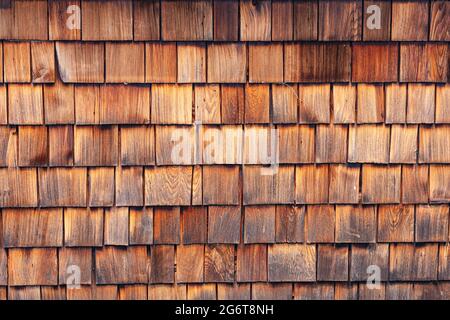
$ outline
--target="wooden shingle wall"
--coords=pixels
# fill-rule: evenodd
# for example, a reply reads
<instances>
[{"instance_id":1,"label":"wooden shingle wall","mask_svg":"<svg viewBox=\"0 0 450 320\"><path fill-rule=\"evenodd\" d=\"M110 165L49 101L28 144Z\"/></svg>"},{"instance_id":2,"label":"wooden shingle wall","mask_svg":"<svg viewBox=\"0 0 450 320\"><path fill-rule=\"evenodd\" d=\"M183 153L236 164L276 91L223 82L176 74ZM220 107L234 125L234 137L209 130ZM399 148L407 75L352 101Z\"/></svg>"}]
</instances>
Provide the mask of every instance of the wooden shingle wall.
<instances>
[{"instance_id":1,"label":"wooden shingle wall","mask_svg":"<svg viewBox=\"0 0 450 320\"><path fill-rule=\"evenodd\" d=\"M0 299L450 299L450 28L450 1L388 0L305 1L301 0L94 1L10 0L0 5ZM379 271L379 287L366 285L375 270Z\"/></svg>"}]
</instances>

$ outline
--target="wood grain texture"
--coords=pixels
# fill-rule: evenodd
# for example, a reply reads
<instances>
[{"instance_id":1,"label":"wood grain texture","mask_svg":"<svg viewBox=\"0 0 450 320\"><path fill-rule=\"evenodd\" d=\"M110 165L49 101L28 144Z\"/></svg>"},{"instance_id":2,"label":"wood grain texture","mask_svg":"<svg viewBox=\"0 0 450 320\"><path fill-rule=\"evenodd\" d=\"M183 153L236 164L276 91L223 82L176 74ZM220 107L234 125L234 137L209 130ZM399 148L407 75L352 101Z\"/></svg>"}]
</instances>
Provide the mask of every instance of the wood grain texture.
<instances>
[{"instance_id":1,"label":"wood grain texture","mask_svg":"<svg viewBox=\"0 0 450 320\"><path fill-rule=\"evenodd\" d=\"M74 161L77 166L107 166L116 165L118 162L118 130L117 126L78 126L75 128L74 153Z\"/></svg>"},{"instance_id":2,"label":"wood grain texture","mask_svg":"<svg viewBox=\"0 0 450 320\"><path fill-rule=\"evenodd\" d=\"M378 211L378 233L377 238L379 242L414 242L414 206L406 205L380 205Z\"/></svg>"},{"instance_id":3,"label":"wood grain texture","mask_svg":"<svg viewBox=\"0 0 450 320\"><path fill-rule=\"evenodd\" d=\"M8 87L8 124L43 124L44 120L43 109L43 93L42 86L37 85L33 86L26 84L10 84Z\"/></svg>"},{"instance_id":4,"label":"wood grain texture","mask_svg":"<svg viewBox=\"0 0 450 320\"><path fill-rule=\"evenodd\" d=\"M202 168L199 166L194 166L193 170L192 179L192 205L201 205L202 203L203 193L202 172Z\"/></svg>"},{"instance_id":5,"label":"wood grain texture","mask_svg":"<svg viewBox=\"0 0 450 320\"><path fill-rule=\"evenodd\" d=\"M48 15L49 40L81 40L81 28L68 28L67 25L68 19L74 12L75 7L70 6L77 6L81 8L80 0L49 0L48 3ZM75 24L78 23L81 27L81 13L79 16L75 15L71 21Z\"/></svg>"},{"instance_id":6,"label":"wood grain texture","mask_svg":"<svg viewBox=\"0 0 450 320\"><path fill-rule=\"evenodd\" d=\"M205 248L205 257L204 278L205 282L233 282L235 274L235 251L234 246L230 245L207 245Z\"/></svg>"},{"instance_id":7,"label":"wood grain texture","mask_svg":"<svg viewBox=\"0 0 450 320\"><path fill-rule=\"evenodd\" d=\"M158 285L148 285L148 300L185 300L187 293L187 289L185 284L173 285L167 285L162 284Z\"/></svg>"},{"instance_id":8,"label":"wood grain texture","mask_svg":"<svg viewBox=\"0 0 450 320\"><path fill-rule=\"evenodd\" d=\"M176 207L169 208L154 208L153 225L153 235L155 244L176 244L180 243L180 208Z\"/></svg>"},{"instance_id":9,"label":"wood grain texture","mask_svg":"<svg viewBox=\"0 0 450 320\"><path fill-rule=\"evenodd\" d=\"M75 118L77 124L100 124L100 86L96 85L80 85L74 87L75 91Z\"/></svg>"},{"instance_id":10,"label":"wood grain texture","mask_svg":"<svg viewBox=\"0 0 450 320\"><path fill-rule=\"evenodd\" d=\"M143 168L139 167L117 167L116 170L116 206L142 206L144 202L144 174Z\"/></svg>"},{"instance_id":11,"label":"wood grain texture","mask_svg":"<svg viewBox=\"0 0 450 320\"><path fill-rule=\"evenodd\" d=\"M316 205L312 206L307 206L306 219L306 238L308 243L330 243L334 242L335 238L335 225L336 221L335 208L330 205Z\"/></svg>"},{"instance_id":12,"label":"wood grain texture","mask_svg":"<svg viewBox=\"0 0 450 320\"><path fill-rule=\"evenodd\" d=\"M130 1L105 1L101 2L97 1L88 1L82 0L81 3L82 22L81 20L82 36L82 40L133 40L133 3Z\"/></svg>"},{"instance_id":13,"label":"wood grain texture","mask_svg":"<svg viewBox=\"0 0 450 320\"><path fill-rule=\"evenodd\" d=\"M446 84L448 85L437 86L436 89L436 93L435 118L435 122L438 123L450 123L450 85Z\"/></svg>"},{"instance_id":14,"label":"wood grain texture","mask_svg":"<svg viewBox=\"0 0 450 320\"><path fill-rule=\"evenodd\" d=\"M450 260L448 259L450 254L450 246L445 244L441 244L439 248L439 280L448 280L450 277Z\"/></svg>"},{"instance_id":15,"label":"wood grain texture","mask_svg":"<svg viewBox=\"0 0 450 320\"><path fill-rule=\"evenodd\" d=\"M214 1L214 27L213 25L214 33L214 40L219 41L237 41L239 38L239 4L237 1L223 0Z\"/></svg>"},{"instance_id":16,"label":"wood grain texture","mask_svg":"<svg viewBox=\"0 0 450 320\"><path fill-rule=\"evenodd\" d=\"M450 175L449 166L443 165L434 165L430 167L430 202L449 202L450 198L449 183L450 182L449 177Z\"/></svg>"},{"instance_id":17,"label":"wood grain texture","mask_svg":"<svg viewBox=\"0 0 450 320\"><path fill-rule=\"evenodd\" d=\"M92 284L92 248L61 248L58 252L58 267L59 271L58 280L60 284L72 284L70 278L70 266L76 266L80 268L80 277L79 284Z\"/></svg>"},{"instance_id":18,"label":"wood grain texture","mask_svg":"<svg viewBox=\"0 0 450 320\"><path fill-rule=\"evenodd\" d=\"M402 82L446 82L448 78L448 46L441 44L431 44L404 44L400 45L400 73L399 80Z\"/></svg>"},{"instance_id":19,"label":"wood grain texture","mask_svg":"<svg viewBox=\"0 0 450 320\"><path fill-rule=\"evenodd\" d=\"M322 281L347 281L349 276L348 274L349 266L348 267L349 259L348 260L349 251L348 246L320 245L318 245L317 260L317 280Z\"/></svg>"},{"instance_id":20,"label":"wood grain texture","mask_svg":"<svg viewBox=\"0 0 450 320\"><path fill-rule=\"evenodd\" d=\"M201 121L202 124L221 124L221 112L220 85L199 85L194 87L195 105L195 115L196 121Z\"/></svg>"},{"instance_id":21,"label":"wood grain texture","mask_svg":"<svg viewBox=\"0 0 450 320\"><path fill-rule=\"evenodd\" d=\"M100 90L100 94L99 115L101 124L120 124L124 123L137 124L150 123L150 95L148 87L134 86L108 85L102 87Z\"/></svg>"},{"instance_id":22,"label":"wood grain texture","mask_svg":"<svg viewBox=\"0 0 450 320\"><path fill-rule=\"evenodd\" d=\"M335 291L336 289L336 294L340 294L342 290L339 289L341 285L340 283L335 283L335 288L331 285L327 283L303 283L299 284L294 284L293 297L294 300L332 300L335 295Z\"/></svg>"},{"instance_id":23,"label":"wood grain texture","mask_svg":"<svg viewBox=\"0 0 450 320\"><path fill-rule=\"evenodd\" d=\"M349 131L349 139L348 162L383 163L388 163L389 159L389 139L390 131L388 126L380 125L362 125L358 126L350 126Z\"/></svg>"},{"instance_id":24,"label":"wood grain texture","mask_svg":"<svg viewBox=\"0 0 450 320\"><path fill-rule=\"evenodd\" d=\"M305 203L309 204L318 203L324 203L328 202L328 183L329 169L328 165L302 165L300 166L296 166L295 178L296 190L296 203Z\"/></svg>"},{"instance_id":25,"label":"wood grain texture","mask_svg":"<svg viewBox=\"0 0 450 320\"><path fill-rule=\"evenodd\" d=\"M168 205L172 206L177 205L190 205L191 201L192 185L192 167L157 167L153 168L145 168L145 205Z\"/></svg>"},{"instance_id":26,"label":"wood grain texture","mask_svg":"<svg viewBox=\"0 0 450 320\"><path fill-rule=\"evenodd\" d=\"M14 83L26 83L31 81L31 56L30 43L26 42L5 42L3 46L4 54L4 77L5 82Z\"/></svg>"},{"instance_id":27,"label":"wood grain texture","mask_svg":"<svg viewBox=\"0 0 450 320\"><path fill-rule=\"evenodd\" d=\"M21 126L18 133L19 151L19 166L42 166L48 164L48 131L46 127L28 126Z\"/></svg>"},{"instance_id":28,"label":"wood grain texture","mask_svg":"<svg viewBox=\"0 0 450 320\"><path fill-rule=\"evenodd\" d=\"M55 48L54 43L50 42L31 42L31 74L32 82L37 83L51 83L55 82L56 77L55 70Z\"/></svg>"},{"instance_id":29,"label":"wood grain texture","mask_svg":"<svg viewBox=\"0 0 450 320\"><path fill-rule=\"evenodd\" d=\"M49 148L49 166L69 166L73 165L74 151L74 135L72 126L53 126L48 128Z\"/></svg>"},{"instance_id":30,"label":"wood grain texture","mask_svg":"<svg viewBox=\"0 0 450 320\"><path fill-rule=\"evenodd\" d=\"M207 207L190 207L182 209L181 232L181 236L183 244L198 244L205 243L207 238Z\"/></svg>"},{"instance_id":31,"label":"wood grain texture","mask_svg":"<svg viewBox=\"0 0 450 320\"><path fill-rule=\"evenodd\" d=\"M104 219L104 245L123 246L127 246L129 241L129 208L121 208L115 207L113 208L109 208L105 210Z\"/></svg>"},{"instance_id":32,"label":"wood grain texture","mask_svg":"<svg viewBox=\"0 0 450 320\"><path fill-rule=\"evenodd\" d=\"M363 165L362 170L362 202L367 204L372 203L399 203L400 199L400 188L401 170L400 166L389 166L389 167L373 165Z\"/></svg>"},{"instance_id":33,"label":"wood grain texture","mask_svg":"<svg viewBox=\"0 0 450 320\"><path fill-rule=\"evenodd\" d=\"M58 285L57 248L47 249L34 248L32 249L10 249L8 253L8 265L14 266L14 268L8 268L8 281L11 286L49 285Z\"/></svg>"},{"instance_id":34,"label":"wood grain texture","mask_svg":"<svg viewBox=\"0 0 450 320\"><path fill-rule=\"evenodd\" d=\"M13 166L11 167L17 166L18 156L17 129L5 126L0 126L0 167Z\"/></svg>"},{"instance_id":35,"label":"wood grain texture","mask_svg":"<svg viewBox=\"0 0 450 320\"><path fill-rule=\"evenodd\" d=\"M410 84L408 87L408 98L407 115L406 119L408 123L433 123L435 118L435 101L436 93L434 85Z\"/></svg>"},{"instance_id":36,"label":"wood grain texture","mask_svg":"<svg viewBox=\"0 0 450 320\"><path fill-rule=\"evenodd\" d=\"M306 210L304 206L299 207L289 206L277 206L275 214L275 243L293 243L304 242L305 236L305 214Z\"/></svg>"},{"instance_id":37,"label":"wood grain texture","mask_svg":"<svg viewBox=\"0 0 450 320\"><path fill-rule=\"evenodd\" d=\"M42 296L41 295L41 291L39 286L29 286L27 287L12 287L8 292L8 300L40 300Z\"/></svg>"},{"instance_id":38,"label":"wood grain texture","mask_svg":"<svg viewBox=\"0 0 450 320\"><path fill-rule=\"evenodd\" d=\"M190 300L216 300L217 298L216 288L216 284L191 284L187 285L187 299Z\"/></svg>"},{"instance_id":39,"label":"wood grain texture","mask_svg":"<svg viewBox=\"0 0 450 320\"><path fill-rule=\"evenodd\" d=\"M318 3L314 1L306 1L302 0L300 1L293 1L293 34L294 40L317 40L318 36Z\"/></svg>"},{"instance_id":40,"label":"wood grain texture","mask_svg":"<svg viewBox=\"0 0 450 320\"><path fill-rule=\"evenodd\" d=\"M36 169L22 169L10 168L8 169L0 169L0 180L6 182L0 186L0 207L35 207L38 205L37 176Z\"/></svg>"},{"instance_id":41,"label":"wood grain texture","mask_svg":"<svg viewBox=\"0 0 450 320\"><path fill-rule=\"evenodd\" d=\"M149 265L147 257L147 249L145 246L115 247L110 246L95 250L95 272L97 284L128 283L148 283L148 279Z\"/></svg>"},{"instance_id":42,"label":"wood grain texture","mask_svg":"<svg viewBox=\"0 0 450 320\"><path fill-rule=\"evenodd\" d=\"M354 245L351 247L350 278L351 281L367 281L368 277L370 277L370 273L368 273L369 266L374 265L378 266L380 269L380 281L387 281L388 277L389 267L388 268L389 260L389 244L371 244L369 245Z\"/></svg>"},{"instance_id":43,"label":"wood grain texture","mask_svg":"<svg viewBox=\"0 0 450 320\"><path fill-rule=\"evenodd\" d=\"M332 87L333 119L334 123L354 123L356 116L355 110L356 104L356 86L352 85L335 85Z\"/></svg>"},{"instance_id":44,"label":"wood grain texture","mask_svg":"<svg viewBox=\"0 0 450 320\"><path fill-rule=\"evenodd\" d=\"M62 209L41 209L11 209L2 211L3 227L3 243L4 247L58 247L63 245L63 218Z\"/></svg>"},{"instance_id":45,"label":"wood grain texture","mask_svg":"<svg viewBox=\"0 0 450 320\"><path fill-rule=\"evenodd\" d=\"M240 232L241 210L240 206L209 206L208 209L208 243L239 243L240 239Z\"/></svg>"},{"instance_id":46,"label":"wood grain texture","mask_svg":"<svg viewBox=\"0 0 450 320\"><path fill-rule=\"evenodd\" d=\"M161 25L162 39L165 40L185 41L194 40L212 40L213 36L213 18L212 1L203 1L188 2L168 1L162 2L161 9Z\"/></svg>"},{"instance_id":47,"label":"wood grain texture","mask_svg":"<svg viewBox=\"0 0 450 320\"><path fill-rule=\"evenodd\" d=\"M299 97L298 95L299 103L299 119L300 123L330 123L330 85L299 85Z\"/></svg>"},{"instance_id":48,"label":"wood grain texture","mask_svg":"<svg viewBox=\"0 0 450 320\"><path fill-rule=\"evenodd\" d=\"M120 287L119 288L119 299L122 300L147 300L147 292L148 290L147 285L128 285Z\"/></svg>"},{"instance_id":49,"label":"wood grain texture","mask_svg":"<svg viewBox=\"0 0 450 320\"><path fill-rule=\"evenodd\" d=\"M213 44L208 44L207 49L208 64L207 65L207 78L209 83L241 83L246 82L247 74L247 60L246 58L247 50L245 45L238 43L215 43Z\"/></svg>"},{"instance_id":50,"label":"wood grain texture","mask_svg":"<svg viewBox=\"0 0 450 320\"><path fill-rule=\"evenodd\" d=\"M342 1L328 0L319 2L319 40L323 40L327 41L334 40L349 40L356 41L361 40L362 34L362 19L361 14L362 10L360 1Z\"/></svg>"},{"instance_id":51,"label":"wood grain texture","mask_svg":"<svg viewBox=\"0 0 450 320\"><path fill-rule=\"evenodd\" d=\"M363 1L363 41L389 41L391 34L391 2L388 0L381 0L377 1ZM373 5L378 6L380 12L379 27L375 24L377 23L376 16L378 9Z\"/></svg>"},{"instance_id":52,"label":"wood grain texture","mask_svg":"<svg viewBox=\"0 0 450 320\"><path fill-rule=\"evenodd\" d=\"M160 40L160 21L161 17L160 8L160 2L153 0L149 1L137 0L133 0L133 32L134 40L140 41L153 40Z\"/></svg>"},{"instance_id":53,"label":"wood grain texture","mask_svg":"<svg viewBox=\"0 0 450 320\"><path fill-rule=\"evenodd\" d=\"M58 66L59 75L64 83L100 83L104 81L104 45L100 43L85 43L63 42L56 42L56 55Z\"/></svg>"},{"instance_id":54,"label":"wood grain texture","mask_svg":"<svg viewBox=\"0 0 450 320\"><path fill-rule=\"evenodd\" d=\"M236 205L240 203L240 176L239 178L240 171L238 166L203 166L203 204L208 205L214 204L231 205Z\"/></svg>"},{"instance_id":55,"label":"wood grain texture","mask_svg":"<svg viewBox=\"0 0 450 320\"><path fill-rule=\"evenodd\" d=\"M151 104L152 108L151 117L151 122L159 124L188 124L192 123L192 104L193 98L192 89L192 85L186 84L181 85L156 85L152 86L151 95Z\"/></svg>"},{"instance_id":56,"label":"wood grain texture","mask_svg":"<svg viewBox=\"0 0 450 320\"><path fill-rule=\"evenodd\" d=\"M103 228L104 216L103 209L86 209L82 208L78 209L73 208L69 208L64 211L64 244L68 247L98 247L103 245Z\"/></svg>"},{"instance_id":57,"label":"wood grain texture","mask_svg":"<svg viewBox=\"0 0 450 320\"><path fill-rule=\"evenodd\" d=\"M386 285L386 299L391 300L404 300L413 299L413 284L411 283L391 283Z\"/></svg>"},{"instance_id":58,"label":"wood grain texture","mask_svg":"<svg viewBox=\"0 0 450 320\"><path fill-rule=\"evenodd\" d=\"M195 134L198 133L197 128L192 126L179 126L168 125L164 126L156 126L155 135L156 163L159 165L187 165L194 164L198 156L195 152L194 148L196 143Z\"/></svg>"},{"instance_id":59,"label":"wood grain texture","mask_svg":"<svg viewBox=\"0 0 450 320\"><path fill-rule=\"evenodd\" d=\"M293 166L280 166L275 174L271 175L263 175L264 167L258 166L245 166L243 170L243 192L244 204L278 204L293 203L295 198L294 185L294 171L295 171ZM269 168L268 170L273 170Z\"/></svg>"},{"instance_id":60,"label":"wood grain texture","mask_svg":"<svg viewBox=\"0 0 450 320\"><path fill-rule=\"evenodd\" d=\"M174 283L175 265L175 255L174 246L166 245L160 245L151 247L150 258L150 283ZM178 297L179 292L177 292ZM150 286L149 289L150 292Z\"/></svg>"},{"instance_id":61,"label":"wood grain texture","mask_svg":"<svg viewBox=\"0 0 450 320\"><path fill-rule=\"evenodd\" d=\"M245 98L244 87L240 85L221 85L221 105L222 119L222 123L227 124L234 124L243 123L244 116Z\"/></svg>"},{"instance_id":62,"label":"wood grain texture","mask_svg":"<svg viewBox=\"0 0 450 320\"><path fill-rule=\"evenodd\" d=\"M252 299L257 300L290 300L292 297L292 284L262 283L256 283L252 285Z\"/></svg>"},{"instance_id":63,"label":"wood grain texture","mask_svg":"<svg viewBox=\"0 0 450 320\"><path fill-rule=\"evenodd\" d=\"M284 54L284 72L285 82L346 82L350 80L351 49L349 45L345 44L286 44Z\"/></svg>"},{"instance_id":64,"label":"wood grain texture","mask_svg":"<svg viewBox=\"0 0 450 320\"><path fill-rule=\"evenodd\" d=\"M217 287L217 298L220 300L246 300L250 299L251 292L251 288L250 284L244 284L246 283L242 284L218 284Z\"/></svg>"},{"instance_id":65,"label":"wood grain texture","mask_svg":"<svg viewBox=\"0 0 450 320\"><path fill-rule=\"evenodd\" d=\"M415 245L410 244L394 244L390 246L390 260L389 279L392 281L403 280L428 281L437 279L438 267L438 244L432 244Z\"/></svg>"},{"instance_id":66,"label":"wood grain texture","mask_svg":"<svg viewBox=\"0 0 450 320\"><path fill-rule=\"evenodd\" d=\"M129 243L133 245L136 244L147 245L153 243L153 208L130 208L129 219Z\"/></svg>"},{"instance_id":67,"label":"wood grain texture","mask_svg":"<svg viewBox=\"0 0 450 320\"><path fill-rule=\"evenodd\" d=\"M177 246L176 255L177 268L176 269L175 278L177 283L200 283L204 281L204 245L196 245L181 245Z\"/></svg>"},{"instance_id":68,"label":"wood grain texture","mask_svg":"<svg viewBox=\"0 0 450 320\"><path fill-rule=\"evenodd\" d=\"M206 82L206 44L193 44L177 43L177 83L189 83Z\"/></svg>"},{"instance_id":69,"label":"wood grain texture","mask_svg":"<svg viewBox=\"0 0 450 320\"><path fill-rule=\"evenodd\" d=\"M429 194L429 178L428 174L429 170L428 166L424 165L420 165L416 166L412 165L403 165L402 168L402 203L424 203L428 202Z\"/></svg>"},{"instance_id":70,"label":"wood grain texture","mask_svg":"<svg viewBox=\"0 0 450 320\"><path fill-rule=\"evenodd\" d=\"M386 123L402 123L406 122L407 94L407 85L401 84L390 84L385 86L385 119Z\"/></svg>"},{"instance_id":71,"label":"wood grain texture","mask_svg":"<svg viewBox=\"0 0 450 320\"><path fill-rule=\"evenodd\" d=\"M87 172L86 168L50 168L46 169L42 168L39 171L39 201L41 206L49 207L64 206L86 206L87 190Z\"/></svg>"},{"instance_id":72,"label":"wood grain texture","mask_svg":"<svg viewBox=\"0 0 450 320\"><path fill-rule=\"evenodd\" d=\"M316 159L316 163L341 163L346 162L347 158L347 147L348 127L339 125L317 125L316 128L315 151Z\"/></svg>"},{"instance_id":73,"label":"wood grain texture","mask_svg":"<svg viewBox=\"0 0 450 320\"><path fill-rule=\"evenodd\" d=\"M271 37L271 2L266 0L255 2L248 0L240 1L240 37L241 41L270 41Z\"/></svg>"},{"instance_id":74,"label":"wood grain texture","mask_svg":"<svg viewBox=\"0 0 450 320\"><path fill-rule=\"evenodd\" d=\"M352 80L356 82L390 82L397 81L398 77L397 71L398 69L398 46L392 44L390 45L356 45L352 47Z\"/></svg>"},{"instance_id":75,"label":"wood grain texture","mask_svg":"<svg viewBox=\"0 0 450 320\"><path fill-rule=\"evenodd\" d=\"M448 240L449 222L449 210L448 206L444 205L438 206L422 206L416 206L416 211L415 236L416 242L445 242Z\"/></svg>"},{"instance_id":76,"label":"wood grain texture","mask_svg":"<svg viewBox=\"0 0 450 320\"><path fill-rule=\"evenodd\" d=\"M201 160L204 165L209 164L243 164L243 152L245 155L244 142L244 129L242 126L234 125L225 125L223 126L205 126L201 127L200 131L201 149Z\"/></svg>"},{"instance_id":77,"label":"wood grain texture","mask_svg":"<svg viewBox=\"0 0 450 320\"><path fill-rule=\"evenodd\" d=\"M247 84L245 87L245 112L244 116L245 120L245 123L266 123L270 122L270 86L263 84Z\"/></svg>"},{"instance_id":78,"label":"wood grain texture","mask_svg":"<svg viewBox=\"0 0 450 320\"><path fill-rule=\"evenodd\" d=\"M262 206L254 207L250 206L245 208L244 215L244 243L273 243L275 240L275 206Z\"/></svg>"},{"instance_id":79,"label":"wood grain texture","mask_svg":"<svg viewBox=\"0 0 450 320\"><path fill-rule=\"evenodd\" d=\"M283 82L283 44L249 44L249 82L254 83L279 82Z\"/></svg>"},{"instance_id":80,"label":"wood grain texture","mask_svg":"<svg viewBox=\"0 0 450 320\"><path fill-rule=\"evenodd\" d=\"M430 20L430 30L429 34L430 40L439 41L450 41L450 31L445 27L449 22L449 12L450 10L449 3L445 1L434 1L431 3Z\"/></svg>"},{"instance_id":81,"label":"wood grain texture","mask_svg":"<svg viewBox=\"0 0 450 320\"><path fill-rule=\"evenodd\" d=\"M266 132L266 136L269 141L267 148L271 151L272 140L275 140L277 144L275 154L277 154L278 160L281 163L297 163L301 161L303 156L306 160L309 155L309 147L312 147L306 143L302 143L301 140L303 137L303 129L296 125L284 125L277 128L276 135L270 127L270 131ZM312 135L312 140L314 140L314 132ZM276 140L274 136L278 136ZM312 131L315 129L311 127ZM247 148L251 150L253 148ZM251 159L251 152L250 157Z\"/></svg>"},{"instance_id":82,"label":"wood grain texture","mask_svg":"<svg viewBox=\"0 0 450 320\"><path fill-rule=\"evenodd\" d=\"M357 123L380 123L384 122L385 115L384 94L383 86L379 85L373 85L359 84L357 88Z\"/></svg>"},{"instance_id":83,"label":"wood grain texture","mask_svg":"<svg viewBox=\"0 0 450 320\"><path fill-rule=\"evenodd\" d=\"M271 23L272 27L272 41L293 40L293 4L291 1L274 0L272 3L272 19Z\"/></svg>"},{"instance_id":84,"label":"wood grain texture","mask_svg":"<svg viewBox=\"0 0 450 320\"><path fill-rule=\"evenodd\" d=\"M450 150L448 147L450 144L450 126L443 125L434 127L420 126L419 131L419 163L445 163L450 161Z\"/></svg>"},{"instance_id":85,"label":"wood grain texture","mask_svg":"<svg viewBox=\"0 0 450 320\"><path fill-rule=\"evenodd\" d=\"M7 86L3 85L0 85L0 124L7 124L8 120L7 103L8 99L7 98ZM2 72L2 67L0 67L0 72ZM0 80L2 80L2 77L0 77ZM0 57L1 59L1 54Z\"/></svg>"},{"instance_id":86,"label":"wood grain texture","mask_svg":"<svg viewBox=\"0 0 450 320\"><path fill-rule=\"evenodd\" d=\"M127 83L143 83L145 79L145 47L143 43L113 43L107 42L105 46L106 82L113 83L118 83L122 82ZM125 65L123 61L128 61Z\"/></svg>"},{"instance_id":87,"label":"wood grain texture","mask_svg":"<svg viewBox=\"0 0 450 320\"><path fill-rule=\"evenodd\" d=\"M99 207L103 206L108 207L114 204L115 187L114 176L114 168L98 167L94 168L90 168L88 172L89 176L88 184L89 192L88 202L89 206L94 207Z\"/></svg>"},{"instance_id":88,"label":"wood grain texture","mask_svg":"<svg viewBox=\"0 0 450 320\"><path fill-rule=\"evenodd\" d=\"M298 88L296 85L294 86L274 84L272 87L272 97L273 119L273 123L296 123L298 116Z\"/></svg>"},{"instance_id":89,"label":"wood grain texture","mask_svg":"<svg viewBox=\"0 0 450 320\"><path fill-rule=\"evenodd\" d=\"M316 280L316 247L312 245L294 244L296 245L281 244L269 245L268 256L268 275L269 281L278 282L294 281L297 282L307 282Z\"/></svg>"},{"instance_id":90,"label":"wood grain texture","mask_svg":"<svg viewBox=\"0 0 450 320\"><path fill-rule=\"evenodd\" d=\"M429 5L427 2L415 1L399 1L397 0L392 2L392 40L409 41L414 41L427 40L428 34L428 23L429 19L428 15L429 11Z\"/></svg>"},{"instance_id":91,"label":"wood grain texture","mask_svg":"<svg viewBox=\"0 0 450 320\"><path fill-rule=\"evenodd\" d=\"M47 21L47 3L44 1L17 1L11 2L11 0L6 8L2 8L0 28L0 38L7 39L17 39L28 40L32 39L39 40L45 40L48 38L47 23L40 23L36 24L35 21Z\"/></svg>"},{"instance_id":92,"label":"wood grain texture","mask_svg":"<svg viewBox=\"0 0 450 320\"><path fill-rule=\"evenodd\" d=\"M329 169L329 203L358 203L359 199L359 192L360 170L360 166L338 165L331 165Z\"/></svg>"},{"instance_id":93,"label":"wood grain texture","mask_svg":"<svg viewBox=\"0 0 450 320\"><path fill-rule=\"evenodd\" d=\"M44 112L45 116L44 118L46 124L73 124L75 119L74 93L74 89L73 85L65 85L58 79L54 85L44 85Z\"/></svg>"},{"instance_id":94,"label":"wood grain texture","mask_svg":"<svg viewBox=\"0 0 450 320\"><path fill-rule=\"evenodd\" d=\"M120 160L121 164L126 166L131 165L150 165L155 164L155 141L154 139L155 131L153 126L126 126L120 128Z\"/></svg>"},{"instance_id":95,"label":"wood grain texture","mask_svg":"<svg viewBox=\"0 0 450 320\"><path fill-rule=\"evenodd\" d=\"M376 207L372 206L356 207L358 206L337 206L336 209L336 231L335 229L336 242L341 243L375 243L376 241L377 222Z\"/></svg>"},{"instance_id":96,"label":"wood grain texture","mask_svg":"<svg viewBox=\"0 0 450 320\"><path fill-rule=\"evenodd\" d=\"M268 250L267 245L259 244L254 244L250 245L239 245L237 251L237 265L236 276L238 282L248 282L267 281L268 277L267 276L267 252Z\"/></svg>"},{"instance_id":97,"label":"wood grain texture","mask_svg":"<svg viewBox=\"0 0 450 320\"><path fill-rule=\"evenodd\" d=\"M391 125L390 158L389 163L415 163L416 161L418 149L417 143L418 131L418 127L413 125L411 126Z\"/></svg>"},{"instance_id":98,"label":"wood grain texture","mask_svg":"<svg viewBox=\"0 0 450 320\"><path fill-rule=\"evenodd\" d=\"M145 78L146 82L156 83L165 82L169 83L176 82L177 78L177 66L176 62L177 58L177 48L175 43L146 43L145 56Z\"/></svg>"}]
</instances>

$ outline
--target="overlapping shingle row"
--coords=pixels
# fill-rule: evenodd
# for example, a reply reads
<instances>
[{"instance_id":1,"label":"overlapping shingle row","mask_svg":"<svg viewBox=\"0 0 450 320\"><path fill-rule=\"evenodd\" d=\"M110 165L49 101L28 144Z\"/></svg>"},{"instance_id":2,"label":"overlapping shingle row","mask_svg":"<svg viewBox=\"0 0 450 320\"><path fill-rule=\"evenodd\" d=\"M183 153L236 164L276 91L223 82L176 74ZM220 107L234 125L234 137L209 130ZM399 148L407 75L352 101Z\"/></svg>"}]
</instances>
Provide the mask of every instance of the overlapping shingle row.
<instances>
[{"instance_id":1,"label":"overlapping shingle row","mask_svg":"<svg viewBox=\"0 0 450 320\"><path fill-rule=\"evenodd\" d=\"M219 0L179 1L15 1L0 1L0 299L450 299L450 170L449 1L249 1Z\"/></svg>"}]
</instances>

